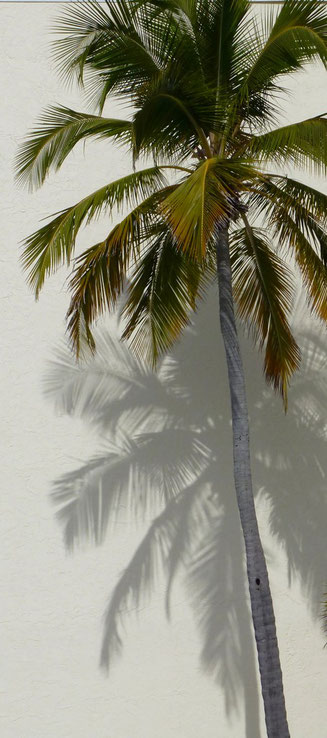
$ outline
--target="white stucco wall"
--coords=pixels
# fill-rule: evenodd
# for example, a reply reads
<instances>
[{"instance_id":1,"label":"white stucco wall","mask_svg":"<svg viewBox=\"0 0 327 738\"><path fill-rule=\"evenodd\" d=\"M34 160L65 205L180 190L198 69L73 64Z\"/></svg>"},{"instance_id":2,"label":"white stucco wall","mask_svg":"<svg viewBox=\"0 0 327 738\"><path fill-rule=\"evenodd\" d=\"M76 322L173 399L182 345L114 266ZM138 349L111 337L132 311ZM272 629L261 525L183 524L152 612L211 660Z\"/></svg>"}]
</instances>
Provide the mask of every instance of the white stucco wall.
<instances>
[{"instance_id":1,"label":"white stucco wall","mask_svg":"<svg viewBox=\"0 0 327 738\"><path fill-rule=\"evenodd\" d=\"M203 440L211 446L213 458L207 482L220 492L224 522L221 528L216 576L217 587L212 632L217 640L217 683L202 671L198 660L202 644L183 587L175 586L172 623L168 626L163 613L163 587L159 587L148 606L126 622L125 650L107 678L98 668L103 612L110 592L141 535L128 521L127 510L101 547L86 543L67 556L50 494L54 480L83 465L96 453L106 452L109 435L107 420L100 422L97 402L87 412L83 402L68 415L63 408L63 394L69 394L71 371L48 366L64 331L64 316L67 305L63 271L49 281L36 305L25 283L18 261L20 240L35 229L40 220L128 170L128 163L108 145L88 143L85 157L81 146L68 160L59 174L51 177L41 191L32 195L17 189L13 181L13 161L17 145L45 105L56 102L82 109L84 105L79 92L64 89L55 74L49 54L50 29L60 3L0 3L1 153L1 347L2 485L0 526L1 568L1 738L264 738L261 708L257 695L252 639L244 596L238 520L233 495L225 371L217 325L215 294L201 310L193 328L175 353L175 388L181 381L192 401L177 411L169 399L167 412L179 423L198 425L204 420ZM295 321L304 356L303 368L292 385L289 415L284 417L280 402L265 389L259 362L250 344L244 342L252 431L254 478L273 591L291 733L294 738L323 738L326 734L327 655L317 613L327 580L327 543L326 448L327 406L326 334L312 323L299 300ZM327 111L327 74L316 68L296 81L297 100L287 102L287 119L292 120ZM161 376L154 382L147 378L147 407L153 427L154 408L159 407L166 380ZM103 367L111 366L109 350L97 367L104 404L115 390L111 372L103 378ZM83 246L94 241L105 227L102 222L81 238ZM129 433L128 402L120 418L121 429ZM43 393L46 376L52 388L51 399ZM174 453L174 441L167 439L164 453ZM244 727L244 680L247 709ZM92 366L86 382L93 382Z\"/></svg>"}]
</instances>

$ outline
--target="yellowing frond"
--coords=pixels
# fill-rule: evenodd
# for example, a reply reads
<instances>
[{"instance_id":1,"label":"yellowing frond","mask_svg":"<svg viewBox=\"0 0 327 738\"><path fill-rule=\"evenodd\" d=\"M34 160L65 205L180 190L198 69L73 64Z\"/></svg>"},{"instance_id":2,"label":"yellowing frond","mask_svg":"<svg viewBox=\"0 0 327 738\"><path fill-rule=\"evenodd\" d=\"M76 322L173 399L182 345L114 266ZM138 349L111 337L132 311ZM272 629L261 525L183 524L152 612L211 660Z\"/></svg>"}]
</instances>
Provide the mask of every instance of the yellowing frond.
<instances>
[{"instance_id":1,"label":"yellowing frond","mask_svg":"<svg viewBox=\"0 0 327 738\"><path fill-rule=\"evenodd\" d=\"M178 245L192 258L203 260L208 243L216 227L226 225L234 214L234 195L247 190L247 182L253 177L259 175L250 164L236 160L221 160L217 157L206 160L191 174L162 202L161 209L170 226Z\"/></svg>"}]
</instances>

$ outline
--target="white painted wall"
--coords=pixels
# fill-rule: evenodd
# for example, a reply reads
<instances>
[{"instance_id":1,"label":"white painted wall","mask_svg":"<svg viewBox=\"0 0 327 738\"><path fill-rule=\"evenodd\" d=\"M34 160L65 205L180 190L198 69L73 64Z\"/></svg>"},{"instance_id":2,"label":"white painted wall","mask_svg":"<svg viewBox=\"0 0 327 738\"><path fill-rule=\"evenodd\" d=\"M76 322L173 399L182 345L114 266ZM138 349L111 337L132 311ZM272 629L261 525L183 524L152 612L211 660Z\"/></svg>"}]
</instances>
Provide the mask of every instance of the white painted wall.
<instances>
[{"instance_id":1,"label":"white painted wall","mask_svg":"<svg viewBox=\"0 0 327 738\"><path fill-rule=\"evenodd\" d=\"M127 170L129 163L105 144L87 144L85 158L81 147L70 158L57 176L52 176L42 190L34 195L18 190L13 182L13 160L17 145L44 106L55 101L81 109L84 104L77 91L66 91L56 77L49 54L50 27L60 5L3 2L0 9L1 37L1 225L2 427L1 600L1 738L242 738L264 738L241 566L239 528L233 495L226 377L217 325L217 307L214 293L200 312L193 329L176 351L173 389L182 382L190 399L179 407L167 397L165 405L174 425L203 426L202 437L215 454L208 471L208 483L218 490L225 519L220 532L217 571L216 615L212 625L218 652L216 683L200 669L199 658L201 643L183 587L175 587L172 624L168 626L163 615L163 589L161 585L148 606L126 622L125 651L107 678L98 668L103 612L111 590L141 534L128 523L127 510L101 547L85 543L68 556L49 496L54 481L106 449L109 435L107 419L100 425L98 408L93 404L87 418L83 403L66 415L61 398L67 387L67 372L48 365L63 334L67 299L63 272L49 281L39 303L35 304L24 282L18 261L19 241L36 228L40 218L58 210ZM303 369L293 383L288 417L284 417L280 402L267 391L262 380L260 364L250 344L244 342L252 428L253 468L260 516L273 589L291 733L293 738L323 738L326 734L326 690L327 656L317 615L327 578L326 433L327 429L326 336L307 316L300 298L294 319L304 355ZM287 119L292 120L327 110L327 75L318 68L294 82L298 99L288 102ZM145 379L151 428L166 385L163 375L156 380ZM114 388L111 373L100 384L104 403ZM131 432L127 399L119 420L122 431ZM173 436L161 445L168 458L177 448ZM97 365L98 376L113 363L106 355ZM92 243L105 227L102 222L90 231ZM44 395L45 377L52 383L52 399ZM244 680L247 709L247 728L244 722ZM86 377L89 388L94 374L91 367ZM82 245L89 244L88 236L83 234ZM53 390L54 374L60 389Z\"/></svg>"}]
</instances>

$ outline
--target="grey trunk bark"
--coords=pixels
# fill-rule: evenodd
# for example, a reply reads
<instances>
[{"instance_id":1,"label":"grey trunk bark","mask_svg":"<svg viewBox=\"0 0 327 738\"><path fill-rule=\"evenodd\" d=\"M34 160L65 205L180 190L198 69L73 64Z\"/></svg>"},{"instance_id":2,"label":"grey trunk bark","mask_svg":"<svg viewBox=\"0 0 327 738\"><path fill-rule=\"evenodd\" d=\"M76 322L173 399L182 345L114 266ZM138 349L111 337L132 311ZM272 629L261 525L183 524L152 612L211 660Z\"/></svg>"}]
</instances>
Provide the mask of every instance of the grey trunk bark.
<instances>
[{"instance_id":1,"label":"grey trunk bark","mask_svg":"<svg viewBox=\"0 0 327 738\"><path fill-rule=\"evenodd\" d=\"M252 615L258 658L267 733L268 738L290 738L284 697L282 676L273 607L265 558L260 538L253 496L250 459L249 426L244 374L236 326L232 288L231 269L229 247L228 228L220 231L216 242L220 316L220 322L227 363L231 403L233 438L234 479L238 505L246 552L246 560Z\"/></svg>"}]
</instances>

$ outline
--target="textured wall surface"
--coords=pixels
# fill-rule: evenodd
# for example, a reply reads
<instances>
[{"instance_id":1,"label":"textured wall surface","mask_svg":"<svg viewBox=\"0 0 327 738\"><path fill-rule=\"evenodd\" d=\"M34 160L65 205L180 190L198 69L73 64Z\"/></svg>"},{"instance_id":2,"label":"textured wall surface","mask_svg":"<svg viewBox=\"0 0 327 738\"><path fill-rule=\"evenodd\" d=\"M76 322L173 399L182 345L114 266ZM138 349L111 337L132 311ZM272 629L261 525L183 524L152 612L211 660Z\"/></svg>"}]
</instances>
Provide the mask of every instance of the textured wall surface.
<instances>
[{"instance_id":1,"label":"textured wall surface","mask_svg":"<svg viewBox=\"0 0 327 738\"><path fill-rule=\"evenodd\" d=\"M215 290L171 360L156 378L140 371L123 349L117 348L115 323L98 326L103 339L98 361L78 371L58 346L64 334L64 316L67 305L64 271L49 280L37 305L25 284L18 261L20 240L35 229L41 218L58 210L128 170L128 161L108 145L92 143L78 149L36 195L18 189L13 181L13 161L18 143L46 104L58 102L82 109L86 106L78 91L64 89L54 72L49 52L50 28L60 4L4 3L0 5L1 129L1 394L2 438L0 542L1 552L1 737L9 738L264 738L255 662L242 565L242 549L231 475L230 430L225 371L218 329ZM318 615L327 577L326 431L327 427L326 336L310 319L299 296L294 319L304 358L302 369L294 381L287 418L279 401L264 386L259 362L249 342L243 341L251 413L254 480L275 605L291 733L294 738L323 738L326 734L327 655ZM155 512L155 502L146 509L138 527L133 525L129 507L142 486L151 485L152 452L142 457L144 477L128 494L128 458L135 433L142 428L153 433L154 445L171 466L188 455L187 433L197 432L209 452L206 470L192 469L201 494L219 494L215 552L203 578L190 577L186 589L178 583L173 591L171 624L164 617L164 582L161 578L151 600L125 619L124 652L107 677L97 666L103 630L102 616L111 591ZM286 120L293 120L327 110L327 74L316 67L295 80L296 101L287 100ZM101 547L89 540L104 516L105 500L115 486L121 491L119 520L109 528ZM75 550L66 552L62 526L54 515L64 500L50 501L53 490L77 496L75 525L67 529L66 544ZM81 247L107 232L102 221L81 236ZM120 461L113 472L109 460L114 438ZM195 619L188 600L200 592ZM96 457L99 468L95 475L90 468L90 460ZM213 676L203 671L210 663ZM101 482L102 508L98 506Z\"/></svg>"}]
</instances>

